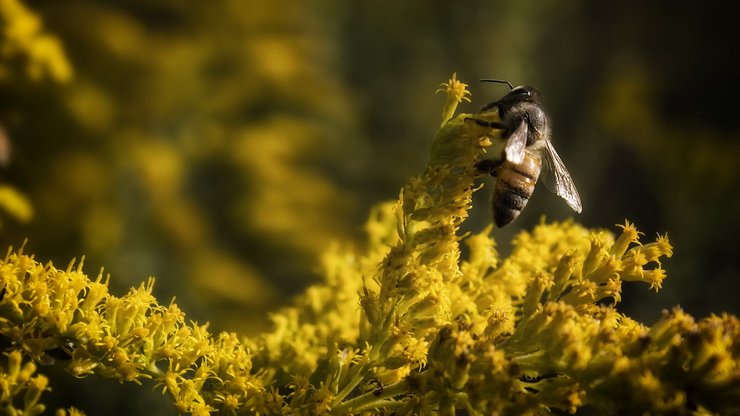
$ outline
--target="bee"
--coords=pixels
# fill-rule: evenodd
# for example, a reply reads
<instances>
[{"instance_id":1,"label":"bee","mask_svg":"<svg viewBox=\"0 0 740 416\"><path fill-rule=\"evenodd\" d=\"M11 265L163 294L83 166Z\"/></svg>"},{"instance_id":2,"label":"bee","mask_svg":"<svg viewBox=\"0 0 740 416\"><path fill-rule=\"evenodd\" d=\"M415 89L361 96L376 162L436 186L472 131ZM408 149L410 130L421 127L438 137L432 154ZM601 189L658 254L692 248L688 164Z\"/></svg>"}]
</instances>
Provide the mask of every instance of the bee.
<instances>
[{"instance_id":1,"label":"bee","mask_svg":"<svg viewBox=\"0 0 740 416\"><path fill-rule=\"evenodd\" d=\"M499 121L489 121L490 117L470 117L465 120L470 120L482 126L501 130L501 136L506 142L502 157L494 160L484 159L476 165L479 170L497 178L494 188L492 202L494 223L499 227L503 227L517 218L533 194L537 180L542 173L542 181L548 189L565 200L568 205L577 213L583 211L580 198L570 174L550 141L550 129L547 116L543 109L540 94L536 88L529 86L513 86L508 81L485 79L480 82L494 82L507 84L510 90L505 96L484 106L478 115L485 115L497 111Z\"/></svg>"}]
</instances>

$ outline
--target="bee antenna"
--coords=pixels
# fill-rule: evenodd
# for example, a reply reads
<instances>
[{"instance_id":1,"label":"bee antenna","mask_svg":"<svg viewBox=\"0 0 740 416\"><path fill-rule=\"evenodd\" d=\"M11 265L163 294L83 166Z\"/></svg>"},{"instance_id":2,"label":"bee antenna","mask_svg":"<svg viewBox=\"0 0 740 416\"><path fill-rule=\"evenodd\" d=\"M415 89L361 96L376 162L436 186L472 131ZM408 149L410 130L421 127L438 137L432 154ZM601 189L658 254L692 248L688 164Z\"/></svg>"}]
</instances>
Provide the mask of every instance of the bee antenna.
<instances>
[{"instance_id":1,"label":"bee antenna","mask_svg":"<svg viewBox=\"0 0 740 416\"><path fill-rule=\"evenodd\" d=\"M509 82L504 80L492 79L481 79L480 82L486 82L503 83L507 84L510 88L511 89L513 89L514 88L512 84Z\"/></svg>"}]
</instances>

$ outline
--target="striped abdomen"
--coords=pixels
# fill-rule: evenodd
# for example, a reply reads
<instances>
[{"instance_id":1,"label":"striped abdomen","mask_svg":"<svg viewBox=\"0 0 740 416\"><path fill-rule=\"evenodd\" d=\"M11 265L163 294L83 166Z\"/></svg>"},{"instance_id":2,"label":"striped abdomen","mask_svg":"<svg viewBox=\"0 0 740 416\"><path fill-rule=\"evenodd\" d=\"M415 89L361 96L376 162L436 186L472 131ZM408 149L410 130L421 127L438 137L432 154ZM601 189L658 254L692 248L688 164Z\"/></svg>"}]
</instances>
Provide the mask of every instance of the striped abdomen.
<instances>
[{"instance_id":1,"label":"striped abdomen","mask_svg":"<svg viewBox=\"0 0 740 416\"><path fill-rule=\"evenodd\" d=\"M541 162L539 158L531 156L529 152L525 152L524 159L521 164L515 164L507 160L499 168L497 174L497 178L493 194L493 215L496 226L502 227L508 224L517 218L526 205L533 192L541 170Z\"/></svg>"}]
</instances>

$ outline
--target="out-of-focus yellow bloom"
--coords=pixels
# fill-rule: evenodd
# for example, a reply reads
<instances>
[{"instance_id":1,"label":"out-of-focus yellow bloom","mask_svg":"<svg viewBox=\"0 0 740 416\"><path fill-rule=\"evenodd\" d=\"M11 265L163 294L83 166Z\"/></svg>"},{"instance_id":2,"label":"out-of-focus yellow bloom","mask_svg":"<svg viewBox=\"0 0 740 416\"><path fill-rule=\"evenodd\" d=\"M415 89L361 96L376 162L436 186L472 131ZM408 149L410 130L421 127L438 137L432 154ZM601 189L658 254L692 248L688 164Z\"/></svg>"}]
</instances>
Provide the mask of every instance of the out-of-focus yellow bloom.
<instances>
[{"instance_id":1,"label":"out-of-focus yellow bloom","mask_svg":"<svg viewBox=\"0 0 740 416\"><path fill-rule=\"evenodd\" d=\"M25 77L35 81L50 79L57 82L68 82L72 77L73 71L60 42L54 37L43 32L40 18L30 10L19 0L0 0L0 58L0 80L8 80L16 76L9 63L19 62L24 67Z\"/></svg>"},{"instance_id":2,"label":"out-of-focus yellow bloom","mask_svg":"<svg viewBox=\"0 0 740 416\"><path fill-rule=\"evenodd\" d=\"M29 200L22 194L12 187L5 185L0 185L0 208L13 218L19 221L26 222L30 220L33 216L33 208Z\"/></svg>"}]
</instances>

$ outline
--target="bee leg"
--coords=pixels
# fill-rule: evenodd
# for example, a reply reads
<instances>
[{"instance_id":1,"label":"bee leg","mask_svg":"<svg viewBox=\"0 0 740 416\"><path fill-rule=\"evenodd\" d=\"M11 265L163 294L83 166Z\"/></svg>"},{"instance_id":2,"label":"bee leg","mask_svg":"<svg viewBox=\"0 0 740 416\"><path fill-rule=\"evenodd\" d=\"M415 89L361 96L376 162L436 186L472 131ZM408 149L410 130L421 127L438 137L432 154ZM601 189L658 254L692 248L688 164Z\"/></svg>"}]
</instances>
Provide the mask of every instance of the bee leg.
<instances>
[{"instance_id":1,"label":"bee leg","mask_svg":"<svg viewBox=\"0 0 740 416\"><path fill-rule=\"evenodd\" d=\"M484 159L476 163L475 167L479 172L489 174L494 177L496 177L498 173L499 168L502 164L504 160L497 160Z\"/></svg>"},{"instance_id":2,"label":"bee leg","mask_svg":"<svg viewBox=\"0 0 740 416\"><path fill-rule=\"evenodd\" d=\"M499 122L485 120L472 117L468 117L463 120L466 121L472 121L481 126L498 129L506 129L505 125Z\"/></svg>"}]
</instances>

